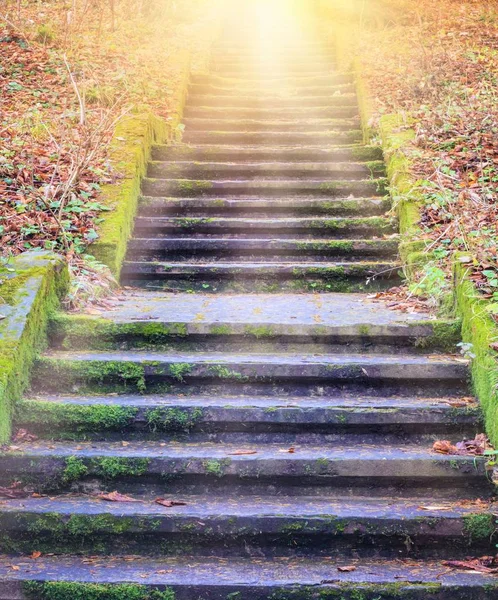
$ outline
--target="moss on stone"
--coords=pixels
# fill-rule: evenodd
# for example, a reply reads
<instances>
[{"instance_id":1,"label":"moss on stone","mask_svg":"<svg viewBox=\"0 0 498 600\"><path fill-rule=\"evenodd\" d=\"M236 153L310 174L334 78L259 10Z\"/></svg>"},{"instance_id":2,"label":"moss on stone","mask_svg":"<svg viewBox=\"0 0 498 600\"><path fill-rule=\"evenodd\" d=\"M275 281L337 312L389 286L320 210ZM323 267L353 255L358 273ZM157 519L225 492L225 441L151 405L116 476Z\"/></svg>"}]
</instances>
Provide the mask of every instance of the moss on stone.
<instances>
[{"instance_id":1,"label":"moss on stone","mask_svg":"<svg viewBox=\"0 0 498 600\"><path fill-rule=\"evenodd\" d=\"M191 373L192 369L193 369L193 365L186 363L174 363L169 366L169 372L170 376L178 381L183 382L185 377L186 376Z\"/></svg>"},{"instance_id":2,"label":"moss on stone","mask_svg":"<svg viewBox=\"0 0 498 600\"><path fill-rule=\"evenodd\" d=\"M175 600L175 594L173 590L132 584L98 584L63 582L41 582L29 581L23 583L23 590L28 600Z\"/></svg>"},{"instance_id":3,"label":"moss on stone","mask_svg":"<svg viewBox=\"0 0 498 600\"><path fill-rule=\"evenodd\" d=\"M93 473L105 479L113 479L131 477L139 477L146 474L151 460L147 458L130 458L108 457L103 458L95 459L90 460L90 468Z\"/></svg>"},{"instance_id":4,"label":"moss on stone","mask_svg":"<svg viewBox=\"0 0 498 600\"><path fill-rule=\"evenodd\" d=\"M65 467L62 473L61 479L62 485L68 485L83 478L87 475L89 470L85 463L80 459L74 456L67 458L65 462Z\"/></svg>"},{"instance_id":5,"label":"moss on stone","mask_svg":"<svg viewBox=\"0 0 498 600\"><path fill-rule=\"evenodd\" d=\"M49 316L55 309L66 292L68 283L68 273L65 264L61 258L46 252L29 252L14 259L10 265L13 270L4 280L8 282L5 289L5 283L0 286L0 297L5 296L5 300L11 308L5 312L6 318L0 321L0 442L6 442L10 435L13 407L28 387L33 364L39 352L45 348L47 340L47 325Z\"/></svg>"},{"instance_id":6,"label":"moss on stone","mask_svg":"<svg viewBox=\"0 0 498 600\"><path fill-rule=\"evenodd\" d=\"M457 349L457 345L461 339L461 320L446 321L444 320L436 320L429 322L433 333L427 336L417 338L415 341L415 346L422 349L438 349L454 353ZM424 322L410 322L409 326L414 327L426 323Z\"/></svg>"},{"instance_id":7,"label":"moss on stone","mask_svg":"<svg viewBox=\"0 0 498 600\"><path fill-rule=\"evenodd\" d=\"M195 427L198 422L203 418L203 408L190 409L170 408L161 408L151 409L147 410L145 414L148 427L153 431L177 431L188 432Z\"/></svg>"},{"instance_id":8,"label":"moss on stone","mask_svg":"<svg viewBox=\"0 0 498 600\"><path fill-rule=\"evenodd\" d=\"M15 421L18 426L25 426L29 428L52 433L56 430L66 430L75 433L93 432L110 430L117 431L123 430L133 422L138 412L137 408L123 406L115 404L94 404L86 405L71 403L66 404L62 403L37 400L22 400L16 406Z\"/></svg>"}]
</instances>

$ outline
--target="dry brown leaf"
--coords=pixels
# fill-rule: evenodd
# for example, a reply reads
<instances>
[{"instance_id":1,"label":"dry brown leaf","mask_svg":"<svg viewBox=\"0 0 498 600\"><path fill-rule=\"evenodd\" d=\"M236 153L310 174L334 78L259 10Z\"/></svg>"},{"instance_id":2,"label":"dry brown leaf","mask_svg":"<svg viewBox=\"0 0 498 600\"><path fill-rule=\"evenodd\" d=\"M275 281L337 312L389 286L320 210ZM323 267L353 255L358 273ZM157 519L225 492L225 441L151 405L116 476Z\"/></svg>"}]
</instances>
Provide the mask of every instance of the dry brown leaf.
<instances>
[{"instance_id":1,"label":"dry brown leaf","mask_svg":"<svg viewBox=\"0 0 498 600\"><path fill-rule=\"evenodd\" d=\"M105 494L98 495L98 498L105 501L114 502L140 502L140 500L131 497L127 495L123 495L116 491Z\"/></svg>"},{"instance_id":2,"label":"dry brown leaf","mask_svg":"<svg viewBox=\"0 0 498 600\"><path fill-rule=\"evenodd\" d=\"M161 498L156 498L154 502L162 506L166 507L183 506L187 505L187 503L183 501L169 500Z\"/></svg>"},{"instance_id":3,"label":"dry brown leaf","mask_svg":"<svg viewBox=\"0 0 498 600\"><path fill-rule=\"evenodd\" d=\"M257 454L257 451L255 450L238 450L228 454L231 455L235 456L239 455L250 455Z\"/></svg>"},{"instance_id":4,"label":"dry brown leaf","mask_svg":"<svg viewBox=\"0 0 498 600\"><path fill-rule=\"evenodd\" d=\"M358 568L355 566L349 565L351 566L343 566L337 567L337 570L341 572L352 572L356 570Z\"/></svg>"}]
</instances>

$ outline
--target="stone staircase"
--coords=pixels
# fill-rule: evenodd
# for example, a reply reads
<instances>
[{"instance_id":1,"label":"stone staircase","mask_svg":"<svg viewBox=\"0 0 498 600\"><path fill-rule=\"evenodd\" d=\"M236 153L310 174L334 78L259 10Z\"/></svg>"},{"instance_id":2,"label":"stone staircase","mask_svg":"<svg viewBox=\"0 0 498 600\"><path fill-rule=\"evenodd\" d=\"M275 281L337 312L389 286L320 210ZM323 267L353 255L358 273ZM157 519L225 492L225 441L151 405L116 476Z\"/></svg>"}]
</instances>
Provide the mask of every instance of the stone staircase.
<instances>
[{"instance_id":1,"label":"stone staircase","mask_svg":"<svg viewBox=\"0 0 498 600\"><path fill-rule=\"evenodd\" d=\"M466 360L453 354L458 340L458 323L394 311L360 293L384 289L399 281L396 226L388 211L382 156L377 147L363 146L352 77L334 71L334 51L314 38L274 47L268 63L237 31L216 44L210 73L194 76L186 114L183 144L155 148L122 279L128 288L117 306L98 315L57 315L52 322L51 348L37 363L30 394L18 405L16 426L38 437L21 439L0 456L0 486L15 483L34 494L0 501L0 599L83 600L491 600L498 597L496 575L448 569L442 561L493 554L495 525L491 503L493 490L483 458L432 453L435 439L462 440L483 430L479 407L469 396ZM135 502L111 502L113 491L133 498Z\"/></svg>"}]
</instances>

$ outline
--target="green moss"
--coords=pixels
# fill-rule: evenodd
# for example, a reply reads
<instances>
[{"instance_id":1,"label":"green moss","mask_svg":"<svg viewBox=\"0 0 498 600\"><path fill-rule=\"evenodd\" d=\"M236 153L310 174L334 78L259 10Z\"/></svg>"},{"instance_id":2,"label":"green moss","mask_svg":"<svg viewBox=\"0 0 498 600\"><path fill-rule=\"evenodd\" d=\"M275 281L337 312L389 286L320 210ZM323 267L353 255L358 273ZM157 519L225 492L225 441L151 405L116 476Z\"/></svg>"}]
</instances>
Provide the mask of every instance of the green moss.
<instances>
[{"instance_id":1,"label":"green moss","mask_svg":"<svg viewBox=\"0 0 498 600\"><path fill-rule=\"evenodd\" d=\"M226 459L218 460L213 459L211 460L207 460L203 463L205 468L206 474L213 475L217 477L223 477L225 470L231 463L231 458L224 458Z\"/></svg>"},{"instance_id":2,"label":"green moss","mask_svg":"<svg viewBox=\"0 0 498 600\"><path fill-rule=\"evenodd\" d=\"M461 320L453 321L433 321L430 323L432 330L432 335L417 338L415 342L416 347L426 349L438 349L454 353L457 349L457 345L461 340ZM417 322L411 322L409 326L417 326Z\"/></svg>"},{"instance_id":3,"label":"green moss","mask_svg":"<svg viewBox=\"0 0 498 600\"><path fill-rule=\"evenodd\" d=\"M32 367L37 356L47 345L47 325L49 316L55 309L66 292L68 283L68 272L61 258L45 252L29 252L12 260L8 266L14 270L14 274L9 272L0 289L0 294L11 307L10 311L1 311L7 318L0 320L0 442L9 441L13 408L29 385Z\"/></svg>"},{"instance_id":4,"label":"green moss","mask_svg":"<svg viewBox=\"0 0 498 600\"><path fill-rule=\"evenodd\" d=\"M352 155L355 160L360 161L383 161L383 152L381 146L356 146L351 149Z\"/></svg>"},{"instance_id":5,"label":"green moss","mask_svg":"<svg viewBox=\"0 0 498 600\"><path fill-rule=\"evenodd\" d=\"M146 474L151 460L147 458L128 458L106 457L91 460L91 470L105 479L113 479L127 477L138 477Z\"/></svg>"},{"instance_id":6,"label":"green moss","mask_svg":"<svg viewBox=\"0 0 498 600\"><path fill-rule=\"evenodd\" d=\"M29 600L150 600L174 600L175 595L172 589L160 590L156 588L132 584L106 585L82 583L58 582L38 582L30 581L23 583L23 590Z\"/></svg>"},{"instance_id":7,"label":"green moss","mask_svg":"<svg viewBox=\"0 0 498 600\"><path fill-rule=\"evenodd\" d=\"M221 365L214 365L209 367L209 370L215 377L226 380L246 381L250 380L248 376L236 371L230 369Z\"/></svg>"},{"instance_id":8,"label":"green moss","mask_svg":"<svg viewBox=\"0 0 498 600\"><path fill-rule=\"evenodd\" d=\"M225 324L221 325L216 325L211 327L209 332L213 335L221 335L219 336L230 335L232 332L232 328L228 325Z\"/></svg>"},{"instance_id":9,"label":"green moss","mask_svg":"<svg viewBox=\"0 0 498 600\"><path fill-rule=\"evenodd\" d=\"M178 381L182 382L184 381L184 377L188 375L193 369L193 365L186 363L174 363L169 366L169 373L172 377Z\"/></svg>"},{"instance_id":10,"label":"green moss","mask_svg":"<svg viewBox=\"0 0 498 600\"><path fill-rule=\"evenodd\" d=\"M187 432L194 428L197 423L203 418L203 408L190 409L168 408L157 408L146 411L146 418L149 428L153 431L180 431Z\"/></svg>"},{"instance_id":11,"label":"green moss","mask_svg":"<svg viewBox=\"0 0 498 600\"><path fill-rule=\"evenodd\" d=\"M18 426L25 426L52 433L56 430L65 430L74 433L92 432L110 430L119 431L128 427L134 421L139 409L116 405L91 404L93 405L67 404L37 400L23 400L17 403L15 421Z\"/></svg>"},{"instance_id":12,"label":"green moss","mask_svg":"<svg viewBox=\"0 0 498 600\"><path fill-rule=\"evenodd\" d=\"M189 180L182 180L177 183L179 195L186 197L193 197L204 193L212 189L214 184L210 181L206 181L200 180L201 181Z\"/></svg>"},{"instance_id":13,"label":"green moss","mask_svg":"<svg viewBox=\"0 0 498 600\"><path fill-rule=\"evenodd\" d=\"M61 478L61 482L65 485L67 485L73 482L80 480L85 477L88 473L88 468L81 459L74 456L66 458L65 465Z\"/></svg>"},{"instance_id":14,"label":"green moss","mask_svg":"<svg viewBox=\"0 0 498 600\"><path fill-rule=\"evenodd\" d=\"M470 543L476 542L489 541L490 545L490 551L492 547L491 538L496 531L496 527L495 523L496 519L494 515L486 513L467 514L463 516L464 528L464 532L469 538Z\"/></svg>"},{"instance_id":15,"label":"green moss","mask_svg":"<svg viewBox=\"0 0 498 600\"><path fill-rule=\"evenodd\" d=\"M245 334L248 335L253 336L257 339L266 338L271 338L277 336L271 326L265 326L261 325L257 326L253 326L247 325L244 329Z\"/></svg>"},{"instance_id":16,"label":"green moss","mask_svg":"<svg viewBox=\"0 0 498 600\"><path fill-rule=\"evenodd\" d=\"M145 365L123 361L76 361L55 359L48 357L41 357L37 363L35 378L38 386L42 389L67 389L79 384L81 390L91 390L97 387L102 390L106 389L105 385L110 383L117 390L135 389L142 394L146 389L145 374Z\"/></svg>"}]
</instances>

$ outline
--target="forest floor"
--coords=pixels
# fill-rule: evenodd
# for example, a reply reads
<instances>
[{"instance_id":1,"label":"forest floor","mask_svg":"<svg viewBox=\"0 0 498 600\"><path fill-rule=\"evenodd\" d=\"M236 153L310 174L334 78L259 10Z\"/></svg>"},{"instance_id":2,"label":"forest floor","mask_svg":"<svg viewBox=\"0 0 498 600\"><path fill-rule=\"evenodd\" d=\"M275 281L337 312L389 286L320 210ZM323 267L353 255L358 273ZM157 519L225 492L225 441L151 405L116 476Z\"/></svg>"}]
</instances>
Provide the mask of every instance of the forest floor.
<instances>
[{"instance_id":1,"label":"forest floor","mask_svg":"<svg viewBox=\"0 0 498 600\"><path fill-rule=\"evenodd\" d=\"M219 2L157 0L148 4L138 0L125 0L66 4L50 0L42 2L0 3L0 228L1 252L5 261L12 255L35 248L54 250L68 256L70 265L76 272L89 264L83 258L88 245L97 238L104 207L98 202L101 185L120 177L107 160L109 142L116 125L123 115L149 110L166 119L171 118L170 100L181 77L180 53L190 50L195 62L203 56L219 21Z\"/></svg>"},{"instance_id":2,"label":"forest floor","mask_svg":"<svg viewBox=\"0 0 498 600\"><path fill-rule=\"evenodd\" d=\"M457 251L467 251L473 259L472 277L483 295L498 303L498 4L494 1L481 0L461 1L442 0L436 3L429 0L382 0L383 24L365 22L360 39L360 55L374 103L375 120L383 114L403 112L407 118L407 127L416 127L416 136L411 149L411 156L422 185L424 202L422 225L428 248L434 252L437 260L425 268L425 285L436 287L445 285L443 273L452 262L448 259Z\"/></svg>"}]
</instances>

